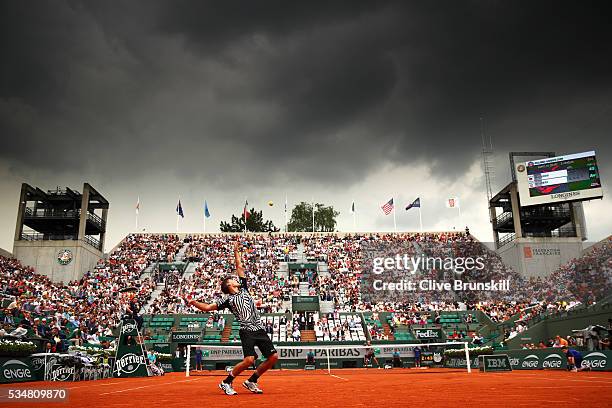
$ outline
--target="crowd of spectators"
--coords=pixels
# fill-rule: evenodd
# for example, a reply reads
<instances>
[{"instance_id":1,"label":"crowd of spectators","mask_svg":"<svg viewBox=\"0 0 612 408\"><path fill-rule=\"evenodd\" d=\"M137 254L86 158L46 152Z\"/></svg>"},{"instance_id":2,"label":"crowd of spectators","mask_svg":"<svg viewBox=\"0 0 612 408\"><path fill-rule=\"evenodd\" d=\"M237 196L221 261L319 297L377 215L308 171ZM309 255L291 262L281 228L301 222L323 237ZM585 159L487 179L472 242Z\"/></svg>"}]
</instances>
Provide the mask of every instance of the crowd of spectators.
<instances>
[{"instance_id":1,"label":"crowd of spectators","mask_svg":"<svg viewBox=\"0 0 612 408\"><path fill-rule=\"evenodd\" d=\"M30 267L25 266L15 259L0 257L0 291L7 305L2 311L3 333L46 339L46 348L55 351L64 351L71 345L91 344L105 346L109 346L116 328L124 314L137 315L140 308L150 297L155 284L149 279L140 280L143 270L151 263L172 258L181 244L177 236L167 235L142 235L128 235L107 259L103 259L90 271L77 281L53 283L47 276L38 274Z\"/></svg>"},{"instance_id":2,"label":"crowd of spectators","mask_svg":"<svg viewBox=\"0 0 612 408\"><path fill-rule=\"evenodd\" d=\"M249 235L245 236L222 234L188 235L183 241L186 246L185 255L196 265L193 274L185 274L175 283L166 287L162 293L153 302L150 309L151 313L186 313L193 312L192 307L187 307L182 299L188 296L209 301L213 301L221 297L220 283L223 278L232 274L235 269L231 261L234 241L239 237L243 250L243 260L246 270L250 291L256 301L256 305L263 313L274 313L287 311L283 303L291 299L291 295L298 294L298 286L290 279L279 274L279 264L287 259L290 253L295 251L300 239L290 235Z\"/></svg>"},{"instance_id":3,"label":"crowd of spectators","mask_svg":"<svg viewBox=\"0 0 612 408\"><path fill-rule=\"evenodd\" d=\"M590 304L610 294L612 285L612 238L607 239L558 269L545 279L537 278L524 279L502 262L500 257L468 234L453 232L449 233L353 234L316 234L301 237L289 234L256 234L242 235L220 234L192 235L182 238L169 234L129 234L112 253L77 281L55 283L13 259L0 257L0 291L5 299L0 334L31 335L47 339L51 349L62 350L72 344L105 344L127 310L135 315L150 298L156 283L152 278L141 279L144 269L158 262L172 262L182 247L187 259L195 264L195 272L176 276L152 302L147 313L188 313L195 312L181 300L188 296L212 302L220 297L220 280L233 273L232 244L238 238L242 246L250 291L262 313L284 313L291 296L300 294L300 282L308 282L308 294L319 296L322 302L333 302L333 312L392 312L394 325L422 325L441 311L464 310L482 310L493 322L500 323L512 319L506 338L514 337L543 315L567 311L579 304ZM362 269L370 260L364 258L364 250L380 247L400 248L410 255L437 257L478 256L484 260L485 269L460 272L462 279L470 281L511 278L511 291L484 294L445 292L432 292L407 300L387 299L377 302L367 300L361 290ZM300 245L308 261L326 262L328 269L325 273L281 274L279 265L292 257ZM350 320L331 327L323 316L312 327L325 338L344 339L351 331ZM444 271L434 268L421 269L421 275L447 281L455 277L456 271ZM291 335L300 336L305 327L300 320L291 329ZM370 335L381 339L385 334L374 328ZM214 316L211 324L219 326L219 318Z\"/></svg>"}]
</instances>

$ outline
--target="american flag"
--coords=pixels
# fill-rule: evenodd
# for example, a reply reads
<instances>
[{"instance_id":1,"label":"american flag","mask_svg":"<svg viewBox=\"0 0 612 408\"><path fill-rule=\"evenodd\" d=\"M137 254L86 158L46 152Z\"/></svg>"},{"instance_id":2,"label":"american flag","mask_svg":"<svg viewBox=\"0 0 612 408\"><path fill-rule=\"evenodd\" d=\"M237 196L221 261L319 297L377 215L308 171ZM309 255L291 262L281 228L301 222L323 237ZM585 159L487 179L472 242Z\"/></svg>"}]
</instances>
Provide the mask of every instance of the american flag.
<instances>
[{"instance_id":1,"label":"american flag","mask_svg":"<svg viewBox=\"0 0 612 408\"><path fill-rule=\"evenodd\" d=\"M392 197L390 200L381 207L385 215L389 215L393 210L394 206L393 199Z\"/></svg>"}]
</instances>

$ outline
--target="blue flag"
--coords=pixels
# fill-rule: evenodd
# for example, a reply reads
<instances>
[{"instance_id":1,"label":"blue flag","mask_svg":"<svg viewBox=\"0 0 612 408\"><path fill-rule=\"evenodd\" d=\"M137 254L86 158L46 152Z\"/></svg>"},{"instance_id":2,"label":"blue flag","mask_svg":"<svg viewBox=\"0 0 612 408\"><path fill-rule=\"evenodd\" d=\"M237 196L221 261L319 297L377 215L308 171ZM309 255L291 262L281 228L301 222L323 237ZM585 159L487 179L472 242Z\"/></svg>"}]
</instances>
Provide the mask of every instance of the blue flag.
<instances>
[{"instance_id":1,"label":"blue flag","mask_svg":"<svg viewBox=\"0 0 612 408\"><path fill-rule=\"evenodd\" d=\"M183 218L184 218L184 215L180 200L179 198L179 200L176 209L177 215Z\"/></svg>"},{"instance_id":2,"label":"blue flag","mask_svg":"<svg viewBox=\"0 0 612 408\"><path fill-rule=\"evenodd\" d=\"M206 218L209 218L210 217L210 213L207 205L207 201L205 199L204 214Z\"/></svg>"},{"instance_id":3,"label":"blue flag","mask_svg":"<svg viewBox=\"0 0 612 408\"><path fill-rule=\"evenodd\" d=\"M412 208L420 208L420 198L417 198L417 199L412 202L414 203L409 204L406 208L406 210L408 210Z\"/></svg>"}]
</instances>

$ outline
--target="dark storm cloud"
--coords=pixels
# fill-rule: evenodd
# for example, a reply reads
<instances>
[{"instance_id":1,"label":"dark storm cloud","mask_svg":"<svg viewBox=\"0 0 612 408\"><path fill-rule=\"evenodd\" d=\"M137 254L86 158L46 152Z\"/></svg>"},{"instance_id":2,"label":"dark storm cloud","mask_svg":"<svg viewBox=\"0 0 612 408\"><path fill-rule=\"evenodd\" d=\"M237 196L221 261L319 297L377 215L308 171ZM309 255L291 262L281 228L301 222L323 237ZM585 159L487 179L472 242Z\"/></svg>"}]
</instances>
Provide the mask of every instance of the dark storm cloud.
<instances>
[{"instance_id":1,"label":"dark storm cloud","mask_svg":"<svg viewBox=\"0 0 612 408\"><path fill-rule=\"evenodd\" d=\"M300 179L329 184L352 183L383 163L427 162L434 166L435 175L452 178L462 174L479 155L479 115L484 114L498 150L556 150L560 153L591 148L612 155L607 136L611 127L612 43L608 9L598 9L598 3L456 1L446 2L326 2L316 6L309 2L205 2L201 1L84 3L39 2L37 8L17 2L1 3L0 131L5 142L0 157L17 165L77 171L102 164L109 177L129 173L137 175L152 169L172 172L184 178L204 177L218 184L241 176L246 172L279 182ZM181 160L165 160L169 153L180 155Z\"/></svg>"}]
</instances>

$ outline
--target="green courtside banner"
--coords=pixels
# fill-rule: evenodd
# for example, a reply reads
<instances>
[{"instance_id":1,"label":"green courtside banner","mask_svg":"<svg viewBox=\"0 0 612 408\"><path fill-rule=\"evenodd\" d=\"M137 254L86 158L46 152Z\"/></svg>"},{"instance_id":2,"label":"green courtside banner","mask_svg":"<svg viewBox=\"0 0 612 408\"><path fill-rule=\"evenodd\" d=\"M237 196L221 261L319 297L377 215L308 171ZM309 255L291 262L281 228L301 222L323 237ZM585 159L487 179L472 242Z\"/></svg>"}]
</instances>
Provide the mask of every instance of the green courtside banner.
<instances>
[{"instance_id":1,"label":"green courtside banner","mask_svg":"<svg viewBox=\"0 0 612 408\"><path fill-rule=\"evenodd\" d=\"M35 381L34 372L30 363L30 357L0 357L0 383L7 383L31 381Z\"/></svg>"},{"instance_id":2,"label":"green courtside banner","mask_svg":"<svg viewBox=\"0 0 612 408\"><path fill-rule=\"evenodd\" d=\"M548 349L524 350L510 350L502 352L508 355L512 368L516 370L553 369L567 369L567 360L559 348L549 348ZM587 366L596 371L612 371L612 351L608 350L602 351L581 351L583 358L582 366Z\"/></svg>"},{"instance_id":3,"label":"green courtside banner","mask_svg":"<svg viewBox=\"0 0 612 408\"><path fill-rule=\"evenodd\" d=\"M479 356L480 360L480 371L487 372L495 372L512 371L512 369L509 358L507 354L497 354L495 355L483 355Z\"/></svg>"},{"instance_id":4,"label":"green courtside banner","mask_svg":"<svg viewBox=\"0 0 612 408\"><path fill-rule=\"evenodd\" d=\"M147 356L143 344L140 343L140 334L135 320L131 319L126 319L122 321L114 368L114 377L141 377L150 376L147 364Z\"/></svg>"}]
</instances>

